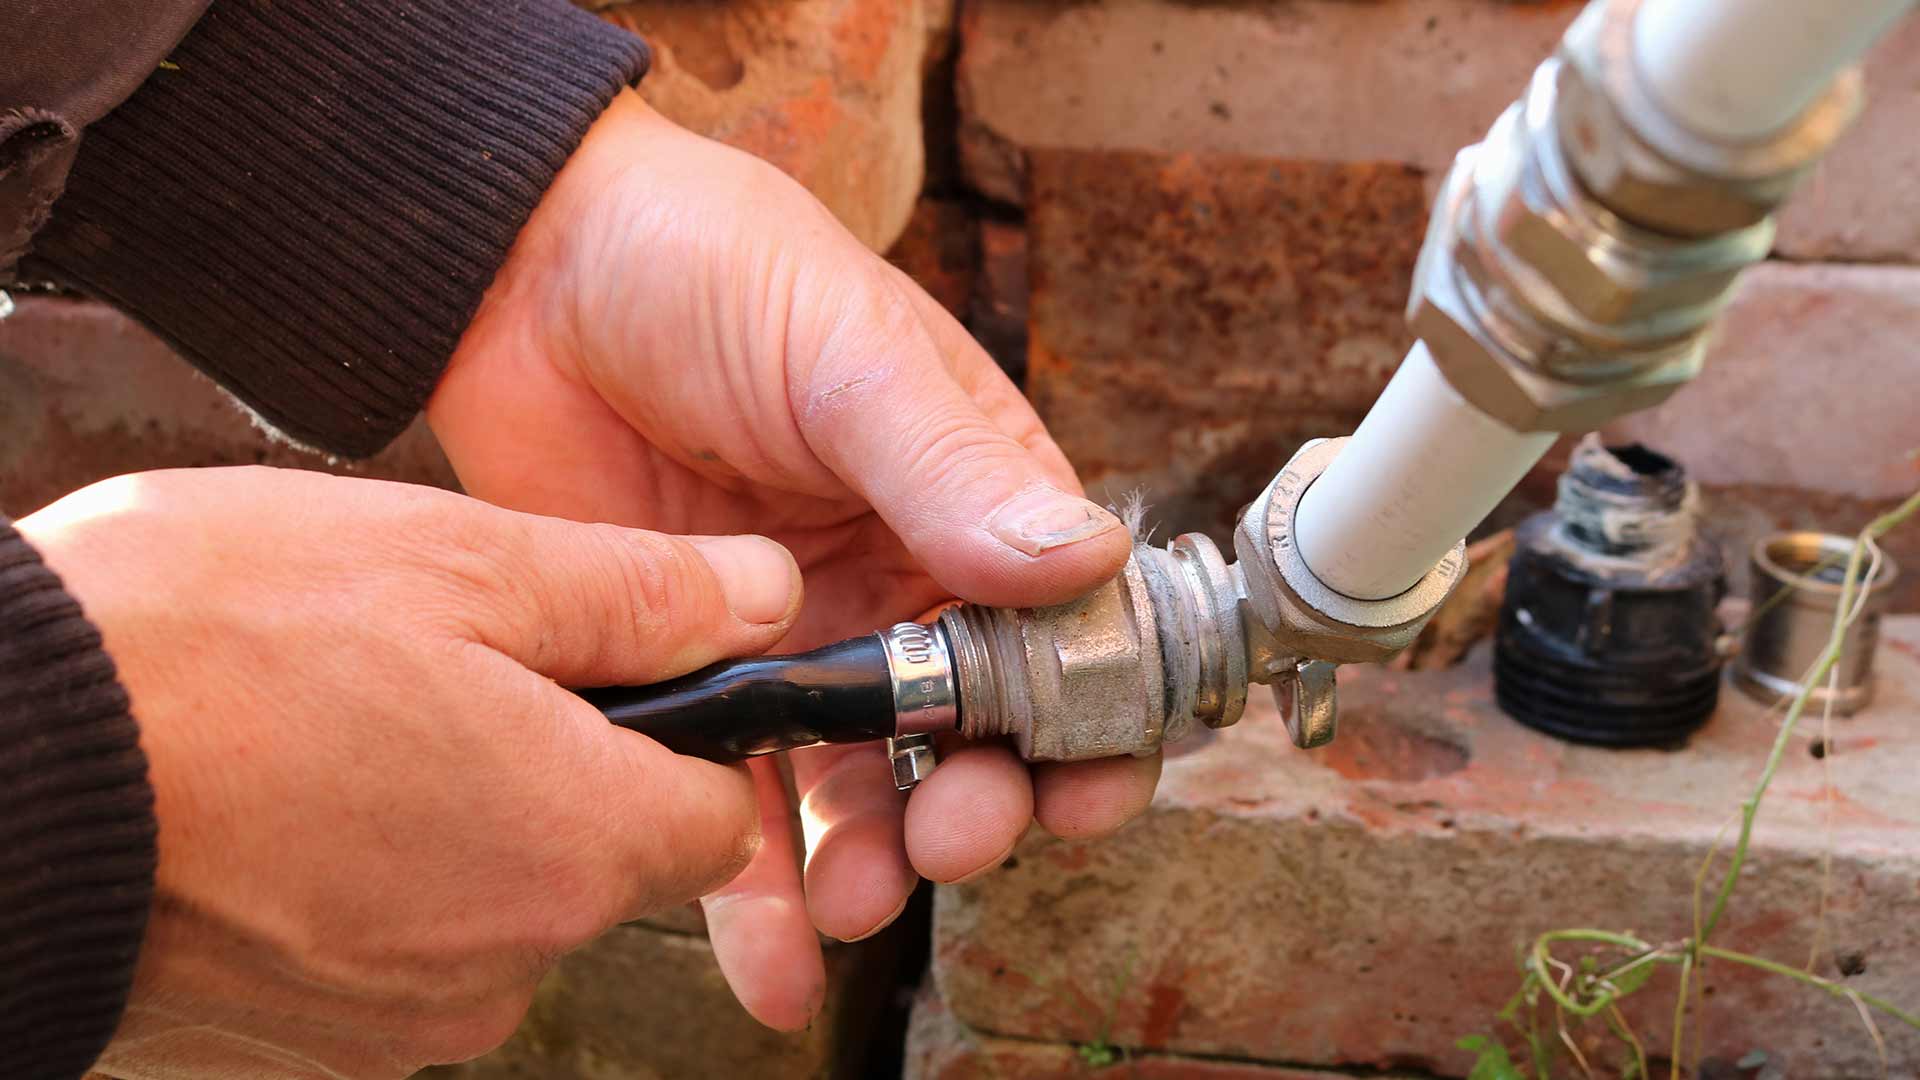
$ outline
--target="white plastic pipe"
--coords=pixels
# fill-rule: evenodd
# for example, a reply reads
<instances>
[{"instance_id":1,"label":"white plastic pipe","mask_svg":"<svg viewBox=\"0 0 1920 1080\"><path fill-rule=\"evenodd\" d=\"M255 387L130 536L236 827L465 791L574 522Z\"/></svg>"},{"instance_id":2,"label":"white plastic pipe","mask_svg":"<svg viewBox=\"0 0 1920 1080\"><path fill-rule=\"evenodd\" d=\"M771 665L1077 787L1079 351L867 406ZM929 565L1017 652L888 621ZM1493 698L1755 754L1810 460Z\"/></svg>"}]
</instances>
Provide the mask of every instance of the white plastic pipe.
<instances>
[{"instance_id":1,"label":"white plastic pipe","mask_svg":"<svg viewBox=\"0 0 1920 1080\"><path fill-rule=\"evenodd\" d=\"M1658 100L1681 122L1705 137L1742 142L1770 135L1793 121L1829 87L1836 75L1864 54L1876 38L1912 7L1913 0L1642 0L1633 28L1635 62Z\"/></svg>"},{"instance_id":2,"label":"white plastic pipe","mask_svg":"<svg viewBox=\"0 0 1920 1080\"><path fill-rule=\"evenodd\" d=\"M1333 590L1358 599L1386 599L1410 588L1485 517L1553 444L1556 433L1517 433L1468 403L1439 372L1425 344L1417 342L1344 449L1302 497L1294 528L1301 556L1317 578Z\"/></svg>"}]
</instances>

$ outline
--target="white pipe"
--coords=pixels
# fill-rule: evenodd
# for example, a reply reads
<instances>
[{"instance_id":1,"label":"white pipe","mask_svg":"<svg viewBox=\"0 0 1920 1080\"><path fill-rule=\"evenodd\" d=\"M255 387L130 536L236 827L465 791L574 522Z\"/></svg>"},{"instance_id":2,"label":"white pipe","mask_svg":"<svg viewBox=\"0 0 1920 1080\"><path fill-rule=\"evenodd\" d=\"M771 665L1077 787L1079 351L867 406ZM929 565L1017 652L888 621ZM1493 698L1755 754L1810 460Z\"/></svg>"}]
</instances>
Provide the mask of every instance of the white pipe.
<instances>
[{"instance_id":1,"label":"white pipe","mask_svg":"<svg viewBox=\"0 0 1920 1080\"><path fill-rule=\"evenodd\" d=\"M1349 442L1302 498L1294 528L1302 558L1320 581L1338 592L1359 599L1385 599L1409 589L1486 516L1554 443L1556 432L1517 433L1468 403L1439 372L1425 344L1417 342Z\"/></svg>"},{"instance_id":2,"label":"white pipe","mask_svg":"<svg viewBox=\"0 0 1920 1080\"><path fill-rule=\"evenodd\" d=\"M1658 100L1684 125L1709 138L1744 142L1770 135L1792 122L1910 6L1913 0L1643 0L1633 24L1634 60Z\"/></svg>"}]
</instances>

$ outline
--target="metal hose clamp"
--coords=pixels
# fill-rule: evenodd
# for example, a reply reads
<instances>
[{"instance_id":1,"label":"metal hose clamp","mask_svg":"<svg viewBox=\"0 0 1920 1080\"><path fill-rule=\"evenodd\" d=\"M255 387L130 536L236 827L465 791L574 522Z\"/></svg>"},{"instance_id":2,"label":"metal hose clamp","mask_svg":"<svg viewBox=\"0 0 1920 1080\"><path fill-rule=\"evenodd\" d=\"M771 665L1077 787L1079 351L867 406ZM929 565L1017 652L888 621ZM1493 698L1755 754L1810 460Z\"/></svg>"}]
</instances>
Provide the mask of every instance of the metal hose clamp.
<instances>
[{"instance_id":1,"label":"metal hose clamp","mask_svg":"<svg viewBox=\"0 0 1920 1080\"><path fill-rule=\"evenodd\" d=\"M952 655L942 634L929 627L905 621L879 633L888 664L895 717L895 735L886 740L895 786L900 791L910 790L927 777L936 765L935 734L958 727L957 682Z\"/></svg>"},{"instance_id":2,"label":"metal hose clamp","mask_svg":"<svg viewBox=\"0 0 1920 1080\"><path fill-rule=\"evenodd\" d=\"M931 734L955 730L958 720L956 679L952 657L943 638L933 628L905 621L880 633L887 659L896 719L896 736Z\"/></svg>"}]
</instances>

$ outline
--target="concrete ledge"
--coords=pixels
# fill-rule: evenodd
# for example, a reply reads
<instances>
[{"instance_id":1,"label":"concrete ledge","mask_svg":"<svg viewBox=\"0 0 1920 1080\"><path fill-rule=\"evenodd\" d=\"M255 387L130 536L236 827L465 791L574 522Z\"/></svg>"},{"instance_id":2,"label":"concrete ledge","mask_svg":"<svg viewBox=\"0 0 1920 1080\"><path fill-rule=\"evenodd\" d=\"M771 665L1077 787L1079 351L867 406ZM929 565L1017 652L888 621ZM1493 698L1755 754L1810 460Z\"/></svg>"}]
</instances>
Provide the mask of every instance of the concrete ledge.
<instances>
[{"instance_id":1,"label":"concrete ledge","mask_svg":"<svg viewBox=\"0 0 1920 1080\"><path fill-rule=\"evenodd\" d=\"M916 999L908 1036L904 1080L1038 1080L1055 1077L1085 1077L1107 1067L1130 1080L1337 1080L1352 1074L1257 1063L1198 1059L1189 1056L1118 1051L1109 1047L1028 1041L979 1034L955 1019L936 993L926 990ZM1372 1080L1399 1080L1395 1075L1375 1073Z\"/></svg>"},{"instance_id":2,"label":"concrete ledge","mask_svg":"<svg viewBox=\"0 0 1920 1080\"><path fill-rule=\"evenodd\" d=\"M859 1075L871 1038L868 1023L890 987L895 953L894 934L827 950L827 996L821 1014L806 1031L786 1035L763 1027L746 1013L727 988L706 938L631 924L616 928L592 944L562 959L542 983L528 1015L511 1041L493 1053L464 1065L437 1067L416 1075L418 1080L646 1080L691 1077L752 1077L776 1080Z\"/></svg>"},{"instance_id":3,"label":"concrete ledge","mask_svg":"<svg viewBox=\"0 0 1920 1080\"><path fill-rule=\"evenodd\" d=\"M1153 809L1116 839L1074 845L1031 834L997 875L940 892L935 915L935 979L954 1017L977 1032L1058 1043L1109 1039L1115 1045L1239 1060L1464 1074L1471 1060L1454 1041L1487 1030L1520 983L1519 952L1544 930L1587 926L1672 941L1692 931L1691 891L1698 866L1751 788L1777 723L1731 689L1714 721L1682 751L1610 752L1561 744L1519 727L1493 709L1485 647L1463 667L1435 673L1343 672L1342 735L1328 750L1308 755L1289 746L1273 707L1263 702L1210 744L1170 761ZM1809 753L1816 717L1791 748L1761 812L1748 867L1716 943L1800 966L1815 943L1824 851L1833 854L1828 934L1818 970L1865 992L1920 1006L1920 794L1920 618L1889 619L1881 652L1882 699L1865 715L1835 724L1835 751L1822 762ZM1705 969L1705 995L1689 1023L1706 1057L1732 1061L1760 1049L1795 1078L1879 1076L1877 1056L1850 1003L1778 977L1716 963ZM1666 969L1633 1000L1627 1014L1652 1055L1667 1054L1675 972ZM1920 1070L1920 1035L1883 1023L1894 1076ZM1829 804L1821 781L1827 765L1837 790Z\"/></svg>"}]
</instances>

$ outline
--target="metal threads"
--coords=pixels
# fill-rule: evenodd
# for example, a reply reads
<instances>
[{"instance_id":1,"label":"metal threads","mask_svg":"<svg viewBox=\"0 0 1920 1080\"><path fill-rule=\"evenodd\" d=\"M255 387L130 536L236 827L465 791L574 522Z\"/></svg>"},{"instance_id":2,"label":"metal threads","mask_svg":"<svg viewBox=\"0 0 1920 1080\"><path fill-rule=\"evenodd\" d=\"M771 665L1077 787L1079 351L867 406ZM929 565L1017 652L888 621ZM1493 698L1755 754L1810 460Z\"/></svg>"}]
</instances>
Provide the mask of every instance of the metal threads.
<instances>
[{"instance_id":1,"label":"metal threads","mask_svg":"<svg viewBox=\"0 0 1920 1080\"><path fill-rule=\"evenodd\" d=\"M1248 645L1240 606L1239 585L1217 547L1203 534L1182 534L1169 543L1164 556L1172 586L1167 592L1183 610L1178 623L1193 626L1192 661L1182 666L1192 680L1192 689L1182 697L1189 715L1207 726L1217 728L1236 724L1244 710L1249 679ZM1169 662L1168 677L1172 682L1177 668Z\"/></svg>"},{"instance_id":2,"label":"metal threads","mask_svg":"<svg viewBox=\"0 0 1920 1080\"><path fill-rule=\"evenodd\" d=\"M1608 448L1594 435L1588 435L1575 448L1566 471L1559 477L1554 508L1568 542L1598 557L1654 559L1691 543L1695 533L1696 495L1682 468L1666 456L1638 444Z\"/></svg>"},{"instance_id":3,"label":"metal threads","mask_svg":"<svg viewBox=\"0 0 1920 1080\"><path fill-rule=\"evenodd\" d=\"M1016 715L1001 673L1007 665L995 661L990 644L996 637L993 626L997 616L1005 619L1007 612L975 605L959 605L943 611L936 622L953 658L957 686L959 731L967 739L980 739L1012 734Z\"/></svg>"},{"instance_id":4,"label":"metal threads","mask_svg":"<svg viewBox=\"0 0 1920 1080\"><path fill-rule=\"evenodd\" d=\"M1521 525L1497 632L1494 669L1498 703L1505 712L1529 726L1570 740L1616 746L1671 744L1705 723L1718 702L1721 626L1715 610L1724 592L1724 565L1719 550L1695 532L1694 500L1682 469L1667 457L1638 446L1607 449L1591 435L1577 447L1554 508Z\"/></svg>"},{"instance_id":5,"label":"metal threads","mask_svg":"<svg viewBox=\"0 0 1920 1080\"><path fill-rule=\"evenodd\" d=\"M898 623L880 634L888 664L894 707L897 735L931 734L954 730L957 725L957 707L954 664L945 642L932 629L916 623Z\"/></svg>"},{"instance_id":6,"label":"metal threads","mask_svg":"<svg viewBox=\"0 0 1920 1080\"><path fill-rule=\"evenodd\" d=\"M1008 609L963 605L943 612L937 626L953 659L961 735L976 739L1010 735L1028 760L1078 760L1122 753L1147 754L1188 733L1196 719L1213 728L1236 722L1245 706L1248 660L1237 579L1210 540L1196 534L1177 537L1166 550L1140 545L1116 579L1073 602L1048 608Z\"/></svg>"},{"instance_id":7,"label":"metal threads","mask_svg":"<svg viewBox=\"0 0 1920 1080\"><path fill-rule=\"evenodd\" d=\"M1824 652L1830 639L1854 540L1810 531L1770 535L1756 542L1750 558L1752 611L1734 671L1735 682L1749 695L1769 703L1798 696L1804 686L1800 681ZM1834 712L1847 716L1870 704L1874 688L1872 668L1880 624L1898 569L1884 553L1878 573L1856 587L1855 600L1863 605L1859 617L1846 633L1831 685L1824 681L1808 695L1814 708L1823 708L1831 696Z\"/></svg>"}]
</instances>

